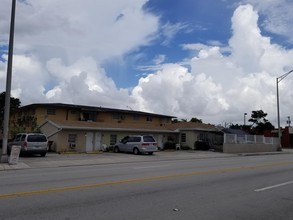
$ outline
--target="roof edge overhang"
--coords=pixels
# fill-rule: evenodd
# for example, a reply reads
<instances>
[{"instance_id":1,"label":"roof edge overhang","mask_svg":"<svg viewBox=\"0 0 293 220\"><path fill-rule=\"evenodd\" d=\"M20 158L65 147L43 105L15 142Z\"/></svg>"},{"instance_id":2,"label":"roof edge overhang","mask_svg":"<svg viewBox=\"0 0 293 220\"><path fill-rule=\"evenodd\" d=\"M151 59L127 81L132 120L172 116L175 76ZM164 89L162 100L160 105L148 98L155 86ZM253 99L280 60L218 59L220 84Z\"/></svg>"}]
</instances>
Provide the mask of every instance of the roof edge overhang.
<instances>
[{"instance_id":1,"label":"roof edge overhang","mask_svg":"<svg viewBox=\"0 0 293 220\"><path fill-rule=\"evenodd\" d=\"M77 130L94 131L132 131L147 132L164 133L179 133L176 131L169 130L165 130L147 129L129 128L110 128L92 127L83 127L65 126L59 126L64 130Z\"/></svg>"},{"instance_id":2,"label":"roof edge overhang","mask_svg":"<svg viewBox=\"0 0 293 220\"><path fill-rule=\"evenodd\" d=\"M73 108L90 110L99 111L117 112L126 113L137 114L141 115L145 115L161 117L166 117L172 119L172 118L176 118L178 117L174 116L159 114L155 113L138 111L134 110L128 110L124 109L112 108L97 106L80 105L63 103L33 103L23 106L19 107L22 108L27 108L37 106L57 107Z\"/></svg>"},{"instance_id":3,"label":"roof edge overhang","mask_svg":"<svg viewBox=\"0 0 293 220\"><path fill-rule=\"evenodd\" d=\"M198 128L179 128L181 129L177 129L175 130L179 132L188 131L199 131L214 132L218 132L218 130L216 129L212 129Z\"/></svg>"}]
</instances>

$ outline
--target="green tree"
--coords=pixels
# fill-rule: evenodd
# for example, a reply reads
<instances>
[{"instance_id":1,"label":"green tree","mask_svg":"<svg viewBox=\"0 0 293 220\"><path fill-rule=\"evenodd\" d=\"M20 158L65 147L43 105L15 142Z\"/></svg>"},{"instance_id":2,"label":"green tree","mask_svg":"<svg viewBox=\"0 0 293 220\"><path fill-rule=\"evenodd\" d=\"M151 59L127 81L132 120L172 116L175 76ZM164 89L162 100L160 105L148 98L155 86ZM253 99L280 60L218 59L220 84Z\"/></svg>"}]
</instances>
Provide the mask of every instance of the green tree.
<instances>
[{"instance_id":1,"label":"green tree","mask_svg":"<svg viewBox=\"0 0 293 220\"><path fill-rule=\"evenodd\" d=\"M252 124L251 126L255 134L256 133L262 133L266 130L273 130L274 128L274 126L266 119L267 113L266 113L262 110L255 110L257 111L252 111L251 118L247 121L252 122Z\"/></svg>"},{"instance_id":2,"label":"green tree","mask_svg":"<svg viewBox=\"0 0 293 220\"><path fill-rule=\"evenodd\" d=\"M252 126L256 125L256 126L261 123L264 123L268 121L265 117L267 116L267 112L266 114L263 110L259 110L255 111L252 111L251 117L248 121L253 123Z\"/></svg>"},{"instance_id":3,"label":"green tree","mask_svg":"<svg viewBox=\"0 0 293 220\"><path fill-rule=\"evenodd\" d=\"M229 128L234 129L242 129L243 126L238 124L231 124L229 127Z\"/></svg>"},{"instance_id":4,"label":"green tree","mask_svg":"<svg viewBox=\"0 0 293 220\"><path fill-rule=\"evenodd\" d=\"M2 128L4 116L5 100L5 94L7 93L3 92L1 93L0 94L0 123ZM11 97L10 100L10 111L13 111L19 108L21 104L20 100L17 98Z\"/></svg>"},{"instance_id":5,"label":"green tree","mask_svg":"<svg viewBox=\"0 0 293 220\"><path fill-rule=\"evenodd\" d=\"M14 110L20 107L21 103L19 99L17 98L11 97L10 100L10 109L13 110ZM6 92L2 92L1 94L0 92L0 104L1 114L3 110L4 113L5 102L5 98Z\"/></svg>"},{"instance_id":6,"label":"green tree","mask_svg":"<svg viewBox=\"0 0 293 220\"><path fill-rule=\"evenodd\" d=\"M191 118L190 122L203 123L202 120L203 119L199 119L195 117L193 118Z\"/></svg>"}]
</instances>

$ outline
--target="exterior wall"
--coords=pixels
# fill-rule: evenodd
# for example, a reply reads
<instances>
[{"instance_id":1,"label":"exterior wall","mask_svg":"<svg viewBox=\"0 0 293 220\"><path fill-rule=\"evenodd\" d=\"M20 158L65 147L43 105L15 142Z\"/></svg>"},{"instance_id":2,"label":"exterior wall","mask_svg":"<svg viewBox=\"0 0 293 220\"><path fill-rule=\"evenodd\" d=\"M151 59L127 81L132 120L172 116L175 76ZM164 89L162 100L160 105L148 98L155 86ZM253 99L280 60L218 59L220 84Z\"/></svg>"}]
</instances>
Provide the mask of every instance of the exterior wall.
<instances>
[{"instance_id":1,"label":"exterior wall","mask_svg":"<svg viewBox=\"0 0 293 220\"><path fill-rule=\"evenodd\" d=\"M219 145L222 146L223 140L222 135L218 135L215 133L213 133L205 131L181 131L179 137L180 138L179 142L181 146L182 147L187 146L192 149L195 149L195 142L199 140L200 139L200 135L203 135L203 139L204 138L212 142L210 143L214 145L215 148L215 145ZM181 136L183 132L184 133L186 134L186 142L182 142Z\"/></svg>"},{"instance_id":2,"label":"exterior wall","mask_svg":"<svg viewBox=\"0 0 293 220\"><path fill-rule=\"evenodd\" d=\"M45 120L62 121L66 120L69 121L75 121L86 120L85 115L90 113L93 121L109 123L113 125L119 123L129 124L138 123L142 125L146 125L150 124L160 126L164 124L172 123L170 117L160 116L149 114L141 114L134 111L133 114L130 112L118 110L116 111L111 110L109 111L91 107L83 109L83 108L79 106L75 107L68 106L54 106L43 104L45 105L33 105L21 108L16 112L12 113L10 117L10 131L14 131L10 135L11 137L14 133L25 132L30 132L35 131Z\"/></svg>"},{"instance_id":3,"label":"exterior wall","mask_svg":"<svg viewBox=\"0 0 293 220\"><path fill-rule=\"evenodd\" d=\"M54 115L48 115L48 112L46 107L40 106L37 108L33 107L23 109L25 110L20 110L17 112L12 113L10 117L10 126L11 130L21 130L18 132L31 132L36 130L38 126L38 125L42 124L46 119L59 120L66 120L66 113L65 109L56 109L56 114Z\"/></svg>"},{"instance_id":4,"label":"exterior wall","mask_svg":"<svg viewBox=\"0 0 293 220\"><path fill-rule=\"evenodd\" d=\"M226 153L248 153L265 152L274 152L278 150L278 144L228 144L224 143L223 148L223 152Z\"/></svg>"},{"instance_id":5,"label":"exterior wall","mask_svg":"<svg viewBox=\"0 0 293 220\"><path fill-rule=\"evenodd\" d=\"M197 140L198 136L198 132L192 131L183 131L179 133L180 137L178 138L180 138L179 142L182 148L183 147L185 146L190 148L193 149L194 149L194 144ZM186 134L186 142L182 142L182 135L183 133Z\"/></svg>"},{"instance_id":6,"label":"exterior wall","mask_svg":"<svg viewBox=\"0 0 293 220\"><path fill-rule=\"evenodd\" d=\"M58 148L58 142L59 134L57 133L55 134L54 135L49 137L48 139L49 151L59 152L61 151L58 151L57 146ZM41 132L45 134L47 133L43 132Z\"/></svg>"},{"instance_id":7,"label":"exterior wall","mask_svg":"<svg viewBox=\"0 0 293 220\"><path fill-rule=\"evenodd\" d=\"M112 116L115 114L114 112L99 112L97 116L97 121L100 122L119 123L126 123L126 124L130 123L149 124L154 124L159 126L161 124L166 123L170 123L172 122L168 120L163 117L162 118L158 117L149 117L145 115L132 114L124 113L120 114L121 113L116 113L120 115L122 117L116 118L118 117ZM147 118L151 119L151 121L148 121Z\"/></svg>"},{"instance_id":8,"label":"exterior wall","mask_svg":"<svg viewBox=\"0 0 293 220\"><path fill-rule=\"evenodd\" d=\"M86 136L87 132L101 132L102 137L101 138L101 144L104 144L111 147L110 140L111 135L117 135L117 141L121 140L124 137L128 135L136 135L149 134L153 135L156 140L158 141L160 135L162 138L162 143L158 143L158 147L163 148L163 144L167 141L169 134L144 132L133 132L123 131L119 132L105 131L100 131L68 130L63 130L56 134L55 134L48 138L49 140L53 142L52 148L50 148L54 151L59 152L73 151L80 152L85 152L86 150ZM73 150L69 147L68 138L69 134L75 134L77 135L76 142L76 146ZM45 133L49 130L48 128L45 128L41 130Z\"/></svg>"},{"instance_id":9,"label":"exterior wall","mask_svg":"<svg viewBox=\"0 0 293 220\"><path fill-rule=\"evenodd\" d=\"M78 131L62 130L58 135L56 139L55 151L58 152L74 151L79 152L85 152L86 150L86 132L82 131ZM73 149L72 150L69 146L68 139L69 134L75 134L77 135L76 142L76 147Z\"/></svg>"}]
</instances>

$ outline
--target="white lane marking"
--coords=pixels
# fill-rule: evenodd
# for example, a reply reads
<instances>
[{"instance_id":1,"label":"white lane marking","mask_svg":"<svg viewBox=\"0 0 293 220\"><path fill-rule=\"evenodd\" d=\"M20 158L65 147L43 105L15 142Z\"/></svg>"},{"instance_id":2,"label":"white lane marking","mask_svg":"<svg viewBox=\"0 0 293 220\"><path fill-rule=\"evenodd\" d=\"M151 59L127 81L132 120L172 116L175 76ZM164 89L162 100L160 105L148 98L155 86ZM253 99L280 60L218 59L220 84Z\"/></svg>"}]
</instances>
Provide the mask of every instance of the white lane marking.
<instances>
[{"instance_id":1,"label":"white lane marking","mask_svg":"<svg viewBox=\"0 0 293 220\"><path fill-rule=\"evenodd\" d=\"M293 184L293 181L288 181L290 182L286 182L275 185L270 186L258 189L253 190L256 192L258 192L263 191L279 187L291 184Z\"/></svg>"},{"instance_id":2,"label":"white lane marking","mask_svg":"<svg viewBox=\"0 0 293 220\"><path fill-rule=\"evenodd\" d=\"M168 167L171 165L155 165L151 166L147 166L139 167L135 167L132 169L143 169L156 168L164 167Z\"/></svg>"}]
</instances>

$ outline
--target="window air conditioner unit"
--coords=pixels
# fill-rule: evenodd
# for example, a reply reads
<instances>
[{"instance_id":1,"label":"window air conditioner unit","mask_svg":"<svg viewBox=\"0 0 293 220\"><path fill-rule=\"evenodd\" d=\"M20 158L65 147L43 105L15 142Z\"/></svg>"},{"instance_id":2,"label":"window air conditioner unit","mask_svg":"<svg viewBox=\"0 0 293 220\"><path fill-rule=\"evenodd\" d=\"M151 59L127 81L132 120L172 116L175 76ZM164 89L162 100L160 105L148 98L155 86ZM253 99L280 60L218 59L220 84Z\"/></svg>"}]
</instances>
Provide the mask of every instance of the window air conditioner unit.
<instances>
[{"instance_id":1,"label":"window air conditioner unit","mask_svg":"<svg viewBox=\"0 0 293 220\"><path fill-rule=\"evenodd\" d=\"M76 144L74 143L69 143L69 147L72 149L75 149L76 148Z\"/></svg>"}]
</instances>

